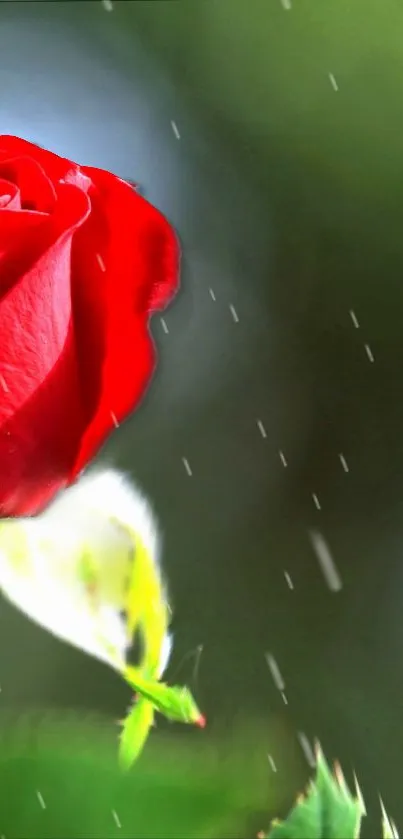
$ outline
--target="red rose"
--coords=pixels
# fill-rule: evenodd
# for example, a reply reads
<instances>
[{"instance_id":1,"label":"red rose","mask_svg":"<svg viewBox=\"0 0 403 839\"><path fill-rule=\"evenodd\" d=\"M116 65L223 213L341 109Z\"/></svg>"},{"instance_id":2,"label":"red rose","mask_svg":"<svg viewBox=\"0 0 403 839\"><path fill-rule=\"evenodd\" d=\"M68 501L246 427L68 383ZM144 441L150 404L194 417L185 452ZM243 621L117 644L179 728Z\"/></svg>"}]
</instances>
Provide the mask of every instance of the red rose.
<instances>
[{"instance_id":1,"label":"red rose","mask_svg":"<svg viewBox=\"0 0 403 839\"><path fill-rule=\"evenodd\" d=\"M116 424L132 410L141 398L154 370L155 352L148 325L150 312L164 307L178 286L179 251L175 234L165 218L125 182L104 170L78 165L16 137L0 135L0 515L34 514L49 502L57 491L70 483L89 462Z\"/></svg>"}]
</instances>

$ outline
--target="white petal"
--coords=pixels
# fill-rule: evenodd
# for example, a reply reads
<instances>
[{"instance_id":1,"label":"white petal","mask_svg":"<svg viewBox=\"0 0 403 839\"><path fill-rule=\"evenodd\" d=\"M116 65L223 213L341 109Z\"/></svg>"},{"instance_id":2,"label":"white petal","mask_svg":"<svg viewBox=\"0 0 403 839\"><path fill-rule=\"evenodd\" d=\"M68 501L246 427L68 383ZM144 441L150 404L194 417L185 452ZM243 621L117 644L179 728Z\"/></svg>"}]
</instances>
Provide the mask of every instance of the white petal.
<instances>
[{"instance_id":1,"label":"white petal","mask_svg":"<svg viewBox=\"0 0 403 839\"><path fill-rule=\"evenodd\" d=\"M168 665L173 645L173 638L171 634L167 634L164 639L163 647L162 647L160 663L159 674L158 673L160 679Z\"/></svg>"},{"instance_id":2,"label":"white petal","mask_svg":"<svg viewBox=\"0 0 403 839\"><path fill-rule=\"evenodd\" d=\"M109 470L84 476L77 484L61 494L43 514L35 518L5 521L0 528L0 587L7 598L29 617L55 635L119 670L123 667L130 642L122 615L128 570L133 559L133 544L125 529L125 525L139 535L152 560L158 564L160 541L155 519L146 498L119 473ZM101 602L95 603L79 574L79 565L84 549L94 563L104 585ZM15 542L19 534L25 535L29 542L28 558L29 570L12 561L9 548L15 535ZM167 636L161 652L161 673L165 668L171 651L171 639Z\"/></svg>"}]
</instances>

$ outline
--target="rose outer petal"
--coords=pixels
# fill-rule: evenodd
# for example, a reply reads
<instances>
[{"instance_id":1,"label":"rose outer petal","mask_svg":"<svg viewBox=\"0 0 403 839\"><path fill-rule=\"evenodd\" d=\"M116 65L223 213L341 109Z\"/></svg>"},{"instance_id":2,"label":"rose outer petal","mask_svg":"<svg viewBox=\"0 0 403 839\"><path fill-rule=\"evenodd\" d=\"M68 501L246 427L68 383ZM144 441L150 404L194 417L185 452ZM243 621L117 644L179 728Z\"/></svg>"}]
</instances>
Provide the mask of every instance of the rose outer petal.
<instances>
[{"instance_id":1,"label":"rose outer petal","mask_svg":"<svg viewBox=\"0 0 403 839\"><path fill-rule=\"evenodd\" d=\"M179 246L175 233L163 215L123 181L105 171L83 166L82 171L90 177L94 186L89 192L92 208L91 216L75 237L73 255L73 292L77 345L84 400L87 393L88 424L72 474L76 476L92 458L114 427L116 421L121 422L136 406L144 394L155 368L155 349L149 328L149 320L152 312L165 306L177 290L179 279Z\"/></svg>"},{"instance_id":2,"label":"rose outer petal","mask_svg":"<svg viewBox=\"0 0 403 839\"><path fill-rule=\"evenodd\" d=\"M71 247L74 234L90 212L88 196L73 186L59 187L57 210L49 222L54 239L35 262L1 298L0 385L2 396L0 403L0 510L3 515L32 513L47 503L60 486L64 485L82 433L83 423L83 410L81 405L73 322L71 314ZM24 213L8 213L18 219Z\"/></svg>"},{"instance_id":3,"label":"rose outer petal","mask_svg":"<svg viewBox=\"0 0 403 839\"><path fill-rule=\"evenodd\" d=\"M0 177L0 209L5 209L17 211L21 210L20 190L16 185Z\"/></svg>"},{"instance_id":4,"label":"rose outer petal","mask_svg":"<svg viewBox=\"0 0 403 839\"><path fill-rule=\"evenodd\" d=\"M0 169L11 158L32 158L57 193L51 236L44 213L1 211L0 238L0 275L1 279L1 238L5 247L5 259L12 240L28 252L20 264L14 257L6 266L10 275L7 326L0 343L0 372L4 382L0 416L0 465L3 471L0 486L0 510L3 514L33 514L49 502L55 493L78 475L101 446L116 424L135 408L144 393L155 367L155 352L149 329L149 318L153 310L164 307L177 289L179 272L179 248L175 234L164 217L125 182L103 170L78 165L18 138L0 136ZM66 220L59 205L64 190L70 190L72 205L82 197L82 214ZM5 306L4 288L0 283L1 307ZM23 226L38 224L39 234ZM57 224L61 223L59 238L55 237Z\"/></svg>"},{"instance_id":5,"label":"rose outer petal","mask_svg":"<svg viewBox=\"0 0 403 839\"><path fill-rule=\"evenodd\" d=\"M31 158L39 164L46 173L49 180L54 184L65 178L69 170L73 167L77 169L77 164L73 163L69 160L42 148L26 140L10 135L0 135L0 162L13 157L23 156Z\"/></svg>"}]
</instances>

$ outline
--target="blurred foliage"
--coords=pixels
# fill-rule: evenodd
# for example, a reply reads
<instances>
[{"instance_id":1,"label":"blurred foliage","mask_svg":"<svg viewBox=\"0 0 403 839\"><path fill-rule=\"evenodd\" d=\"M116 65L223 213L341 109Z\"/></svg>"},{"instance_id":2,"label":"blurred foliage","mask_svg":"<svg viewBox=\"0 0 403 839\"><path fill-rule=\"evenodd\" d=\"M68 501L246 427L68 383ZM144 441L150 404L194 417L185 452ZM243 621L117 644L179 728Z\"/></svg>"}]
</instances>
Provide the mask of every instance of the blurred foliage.
<instances>
[{"instance_id":1,"label":"blurred foliage","mask_svg":"<svg viewBox=\"0 0 403 839\"><path fill-rule=\"evenodd\" d=\"M316 777L310 785L307 794L299 796L296 804L286 819L282 822L275 819L268 834L259 833L260 839L356 839L360 836L361 820L366 813L363 799L356 780L356 797L351 796L340 767L337 763L333 775L318 747L317 754ZM386 813L382 803L382 839L398 839L397 829Z\"/></svg>"},{"instance_id":2,"label":"blurred foliage","mask_svg":"<svg viewBox=\"0 0 403 839\"><path fill-rule=\"evenodd\" d=\"M305 795L300 795L285 821L273 820L268 832L258 831L267 818L288 809L290 785L294 788L302 783L301 765L291 747L287 730L273 727L269 743L282 757L282 777L270 771L264 744L267 732L263 723L258 726L242 722L226 736L195 732L178 737L165 729L152 738L130 774L122 774L118 767L115 730L112 724L101 718L80 720L73 714L56 715L30 714L17 720L3 715L1 723L0 796L0 836L9 839L114 839L141 839L230 839L259 836L263 839L357 839L365 807L357 784L355 798L350 792L338 765L332 774L322 754L318 749L316 774ZM383 839L394 839L399 835L382 806Z\"/></svg>"},{"instance_id":3,"label":"blurred foliage","mask_svg":"<svg viewBox=\"0 0 403 839\"><path fill-rule=\"evenodd\" d=\"M117 758L117 724L97 717L81 720L74 714L43 714L38 712L18 718L5 715L0 720L0 835L12 839L112 839L116 837L123 839L171 839L200 839L254 836L267 819L268 807L272 814L289 806L293 788L302 781L299 754L286 730L272 731L270 747L284 752L285 765L289 766L286 780L290 787L284 788L285 772L282 779L271 773L267 758L267 726L240 723L225 736L193 729L171 728L163 722L152 735L143 754L128 775L120 771Z\"/></svg>"},{"instance_id":4,"label":"blurred foliage","mask_svg":"<svg viewBox=\"0 0 403 839\"><path fill-rule=\"evenodd\" d=\"M267 839L355 839L359 836L362 816L366 813L362 797L357 784L357 796L353 798L346 784L340 766L336 765L335 774L331 773L321 751L317 748L317 763L315 780L310 784L307 794L299 796L295 805L286 820L273 822L271 829L267 835ZM263 839L266 834L261 834Z\"/></svg>"}]
</instances>

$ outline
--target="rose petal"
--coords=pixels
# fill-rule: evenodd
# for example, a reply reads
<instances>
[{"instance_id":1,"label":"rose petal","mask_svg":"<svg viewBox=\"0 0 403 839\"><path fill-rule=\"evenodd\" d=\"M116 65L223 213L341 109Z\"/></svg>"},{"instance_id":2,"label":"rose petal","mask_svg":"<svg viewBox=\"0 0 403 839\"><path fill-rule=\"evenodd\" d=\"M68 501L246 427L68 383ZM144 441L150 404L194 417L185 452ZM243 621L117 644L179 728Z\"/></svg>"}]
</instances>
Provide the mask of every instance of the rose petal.
<instances>
[{"instance_id":1,"label":"rose petal","mask_svg":"<svg viewBox=\"0 0 403 839\"><path fill-rule=\"evenodd\" d=\"M0 179L0 208L3 209L7 208L9 210L19 211L21 209L20 194L18 187L14 184L4 179Z\"/></svg>"},{"instance_id":2,"label":"rose petal","mask_svg":"<svg viewBox=\"0 0 403 839\"><path fill-rule=\"evenodd\" d=\"M18 187L21 198L21 208L29 210L35 210L39 212L48 213L52 212L55 206L56 194L54 187L43 169L38 162L33 159L26 156L21 156L14 158L0 161L0 177L14 184Z\"/></svg>"},{"instance_id":3,"label":"rose petal","mask_svg":"<svg viewBox=\"0 0 403 839\"><path fill-rule=\"evenodd\" d=\"M92 214L75 238L73 250L73 296L79 364L83 393L88 412L88 426L71 476L76 476L93 456L114 426L112 413L119 423L134 408L143 395L154 369L155 351L148 324L151 311L165 305L177 289L179 272L179 247L173 230L162 214L135 192L128 184L101 170L83 167L85 173L91 177L94 186L90 191ZM100 251L106 271L101 270L96 256Z\"/></svg>"},{"instance_id":4,"label":"rose petal","mask_svg":"<svg viewBox=\"0 0 403 839\"><path fill-rule=\"evenodd\" d=\"M147 323L152 310L163 307L178 287L179 250L175 235L165 218L127 184L108 172L78 165L19 138L4 135L0 137L0 170L20 186L22 204L43 211L1 209L0 240L0 284L1 306L8 299L7 330L3 329L0 350L0 388L3 392L3 413L0 417L0 461L3 472L0 499L3 514L36 513L55 493L83 469L118 421L122 420L140 401L154 369L155 354ZM62 204L70 201L73 208L82 200L82 212L73 217ZM68 279L70 255L72 260L72 274Z\"/></svg>"},{"instance_id":5,"label":"rose petal","mask_svg":"<svg viewBox=\"0 0 403 839\"><path fill-rule=\"evenodd\" d=\"M3 514L11 514L17 509L20 514L33 512L51 498L58 486L65 484L70 464L75 455L82 433L83 419L78 380L76 352L71 311L70 269L71 245L74 233L85 220L90 210L89 202L84 193L72 186L60 186L56 212L51 219L54 241L3 297L1 304L2 338L0 345L0 387L3 391L0 407L0 460L2 471L0 490L0 504Z\"/></svg>"},{"instance_id":6,"label":"rose petal","mask_svg":"<svg viewBox=\"0 0 403 839\"><path fill-rule=\"evenodd\" d=\"M0 588L9 599L30 618L55 635L119 670L123 669L132 636L127 627L126 602L128 573L133 567L133 541L127 537L127 528L140 538L151 560L156 563L158 576L159 536L154 516L145 497L116 471L109 471L89 474L63 494L40 515L28 520L2 522L0 529ZM79 566L84 547L92 565L96 588L91 591ZM168 661L173 640L167 635L162 644L160 659L161 675ZM165 597L162 586L158 597ZM144 642L147 649L148 636Z\"/></svg>"},{"instance_id":7,"label":"rose petal","mask_svg":"<svg viewBox=\"0 0 403 839\"><path fill-rule=\"evenodd\" d=\"M11 193L11 199L3 209L0 228L0 291L2 295L14 285L31 267L36 260L47 247L53 235L53 227L47 224L46 215L54 210L56 198L56 191L39 164L24 156L0 161L0 172L2 188ZM33 209L21 209L21 194L23 194L26 206L31 205Z\"/></svg>"},{"instance_id":8,"label":"rose petal","mask_svg":"<svg viewBox=\"0 0 403 839\"><path fill-rule=\"evenodd\" d=\"M0 135L0 161L14 157L21 156L28 157L38 163L46 173L47 177L55 184L65 177L68 171L72 168L78 168L75 164L68 160L23 139L10 135Z\"/></svg>"}]
</instances>

